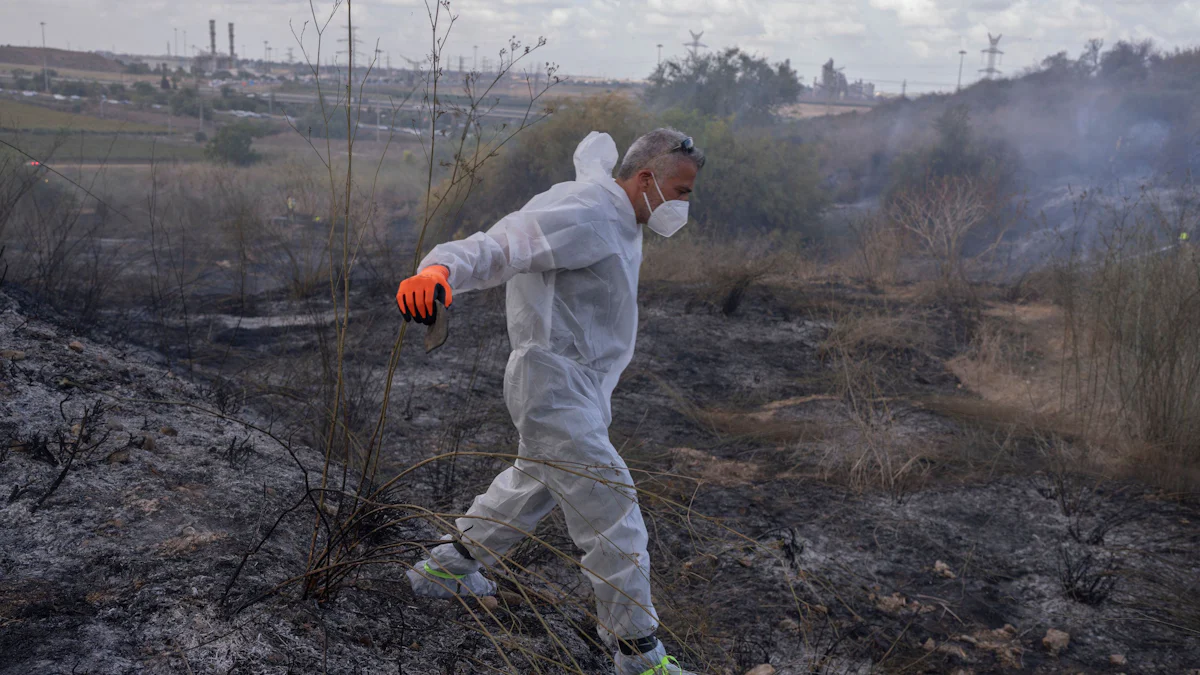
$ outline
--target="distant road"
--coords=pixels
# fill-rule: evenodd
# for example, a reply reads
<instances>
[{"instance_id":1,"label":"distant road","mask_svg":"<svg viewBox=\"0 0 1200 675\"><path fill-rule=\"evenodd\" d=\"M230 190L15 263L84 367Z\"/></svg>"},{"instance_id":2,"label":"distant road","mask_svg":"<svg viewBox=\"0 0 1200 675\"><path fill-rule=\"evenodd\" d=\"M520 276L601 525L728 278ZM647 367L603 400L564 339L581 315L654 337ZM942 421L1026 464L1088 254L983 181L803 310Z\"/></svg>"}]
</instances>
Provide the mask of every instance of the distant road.
<instances>
[{"instance_id":1,"label":"distant road","mask_svg":"<svg viewBox=\"0 0 1200 675\"><path fill-rule=\"evenodd\" d=\"M509 106L499 106L488 111L484 117L497 119L518 121L524 118L527 113L534 117L540 114L541 106L535 106L531 112L523 107ZM274 99L285 104L290 103L297 103L307 105L314 105L318 103L318 97L314 94L274 92ZM384 95L375 95L373 96L364 96L364 105L383 104L388 102L388 97ZM423 104L411 102L405 105L397 106L399 110L414 112L421 112L424 108ZM326 97L327 103L337 98L331 95Z\"/></svg>"}]
</instances>

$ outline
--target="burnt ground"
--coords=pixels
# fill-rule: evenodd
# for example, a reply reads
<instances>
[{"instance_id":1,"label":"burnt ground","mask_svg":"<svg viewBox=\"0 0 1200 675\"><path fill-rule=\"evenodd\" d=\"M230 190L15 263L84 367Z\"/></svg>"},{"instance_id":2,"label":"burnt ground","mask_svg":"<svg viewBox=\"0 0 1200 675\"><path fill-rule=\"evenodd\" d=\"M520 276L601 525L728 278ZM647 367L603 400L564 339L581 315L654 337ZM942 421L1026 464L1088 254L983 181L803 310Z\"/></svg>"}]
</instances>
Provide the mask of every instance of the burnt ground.
<instances>
[{"instance_id":1,"label":"burnt ground","mask_svg":"<svg viewBox=\"0 0 1200 675\"><path fill-rule=\"evenodd\" d=\"M932 304L921 308L931 339L910 344L878 335L841 351L830 347L830 334L854 310L892 308L877 297L831 283L752 289L729 316L705 289L666 285L645 288L638 354L615 395L612 435L636 473L650 529L662 635L686 664L701 673L739 673L768 662L778 673L945 672L1185 673L1200 666L1196 594L1200 568L1200 508L1142 485L1074 473L1046 459L1046 444L1031 434L973 424L937 412L937 397L967 396L943 364L970 343L971 313ZM396 546L382 564L363 566L327 595L280 583L303 573L316 512L304 502L306 484L318 483L322 460L302 422L315 333L302 322L241 320L210 311L188 330L209 336L208 373L218 354L236 379L215 381L179 367L179 353L150 351L111 334L73 334L61 318L14 291L0 291L0 499L0 673L605 673L608 656L594 642L587 587L571 564L529 541L510 556L524 571L498 574L507 593L497 607L414 599L402 574L438 532L429 518L396 518L367 543ZM457 298L450 343L428 357L411 344L394 382L383 476L439 453L511 452L516 443L499 395L506 347L499 295L492 293ZM418 513L404 503L459 513L502 465L502 459L467 454L415 470L382 496L401 514ZM357 313L347 359L361 419L368 420L396 322L391 309ZM537 532L544 543L574 552L555 514ZM278 298L257 303L260 316L313 316ZM1070 634L1068 644L1055 650L1042 641L1050 629ZM255 395L230 395L232 381L256 382ZM261 542L227 591L238 563ZM518 597L522 588L538 591L530 602Z\"/></svg>"}]
</instances>

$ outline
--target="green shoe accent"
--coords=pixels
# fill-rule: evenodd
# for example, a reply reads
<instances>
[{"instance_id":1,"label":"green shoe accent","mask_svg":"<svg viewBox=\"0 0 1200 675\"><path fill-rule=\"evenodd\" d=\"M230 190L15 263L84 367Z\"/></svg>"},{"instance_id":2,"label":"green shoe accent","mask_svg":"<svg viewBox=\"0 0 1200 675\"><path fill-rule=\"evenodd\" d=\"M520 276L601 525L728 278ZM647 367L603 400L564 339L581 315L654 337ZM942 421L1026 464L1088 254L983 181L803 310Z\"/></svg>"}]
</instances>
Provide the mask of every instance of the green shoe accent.
<instances>
[{"instance_id":1,"label":"green shoe accent","mask_svg":"<svg viewBox=\"0 0 1200 675\"><path fill-rule=\"evenodd\" d=\"M673 665L678 669L682 670L676 658L669 656L664 656L660 663L641 673L640 675L661 675L670 673L669 672L666 667Z\"/></svg>"},{"instance_id":2,"label":"green shoe accent","mask_svg":"<svg viewBox=\"0 0 1200 675\"><path fill-rule=\"evenodd\" d=\"M444 579L458 581L468 575L456 575L439 570L431 568L427 561L424 565L424 572L432 576Z\"/></svg>"}]
</instances>

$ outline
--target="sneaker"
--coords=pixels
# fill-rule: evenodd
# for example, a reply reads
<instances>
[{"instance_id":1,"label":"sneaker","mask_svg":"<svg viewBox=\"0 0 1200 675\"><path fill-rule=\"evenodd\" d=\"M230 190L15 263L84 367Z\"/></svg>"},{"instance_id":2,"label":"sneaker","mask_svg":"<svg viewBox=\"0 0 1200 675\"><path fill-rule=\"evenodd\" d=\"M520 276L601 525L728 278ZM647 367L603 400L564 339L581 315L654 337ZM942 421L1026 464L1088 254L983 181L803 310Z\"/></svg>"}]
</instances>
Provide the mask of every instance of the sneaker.
<instances>
[{"instance_id":1,"label":"sneaker","mask_svg":"<svg viewBox=\"0 0 1200 675\"><path fill-rule=\"evenodd\" d=\"M482 566L476 561L460 554L452 544L443 544L432 549L430 558L425 559L406 572L414 595L421 597L450 598L457 596L495 596L497 589L496 583L484 577L481 572Z\"/></svg>"},{"instance_id":2,"label":"sneaker","mask_svg":"<svg viewBox=\"0 0 1200 675\"><path fill-rule=\"evenodd\" d=\"M695 675L683 669L675 658L666 654L665 648L660 641L655 649L641 654L627 655L618 650L614 656L615 670L615 675Z\"/></svg>"}]
</instances>

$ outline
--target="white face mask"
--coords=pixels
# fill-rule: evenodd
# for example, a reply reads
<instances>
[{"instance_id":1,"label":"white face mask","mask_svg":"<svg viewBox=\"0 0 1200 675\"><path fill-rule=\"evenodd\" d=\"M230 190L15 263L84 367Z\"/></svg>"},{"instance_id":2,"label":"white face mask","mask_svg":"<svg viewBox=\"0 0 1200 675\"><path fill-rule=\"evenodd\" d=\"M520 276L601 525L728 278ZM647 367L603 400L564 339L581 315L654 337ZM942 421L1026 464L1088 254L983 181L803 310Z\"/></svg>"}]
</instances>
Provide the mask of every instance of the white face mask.
<instances>
[{"instance_id":1,"label":"white face mask","mask_svg":"<svg viewBox=\"0 0 1200 675\"><path fill-rule=\"evenodd\" d=\"M669 237L681 229L688 222L688 202L679 200L666 201L656 178L652 176L656 189L663 201L657 209L651 209L648 198L644 192L643 197L651 214L647 224L650 229L664 237Z\"/></svg>"}]
</instances>

